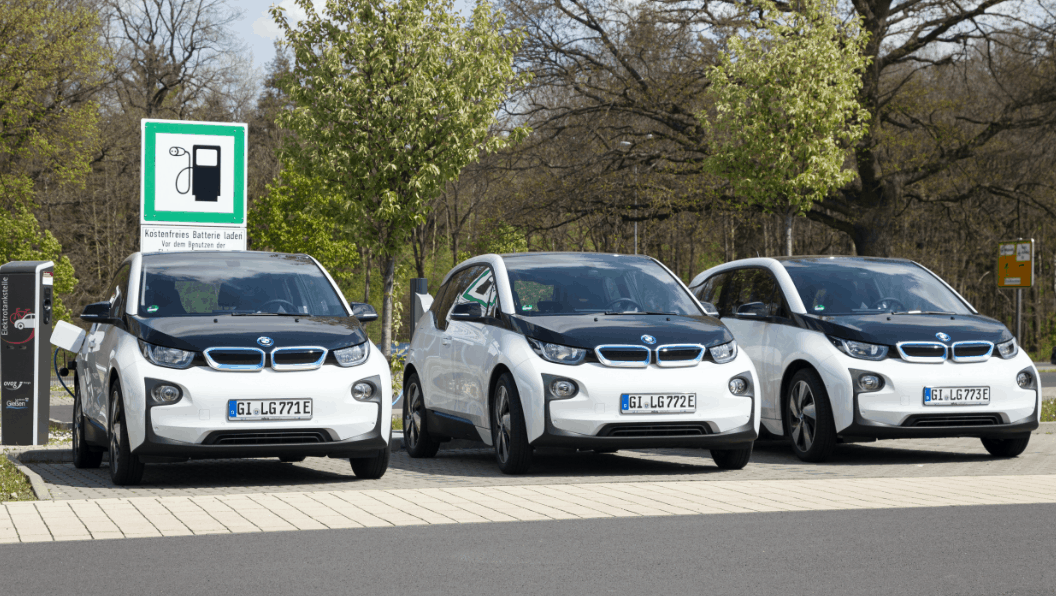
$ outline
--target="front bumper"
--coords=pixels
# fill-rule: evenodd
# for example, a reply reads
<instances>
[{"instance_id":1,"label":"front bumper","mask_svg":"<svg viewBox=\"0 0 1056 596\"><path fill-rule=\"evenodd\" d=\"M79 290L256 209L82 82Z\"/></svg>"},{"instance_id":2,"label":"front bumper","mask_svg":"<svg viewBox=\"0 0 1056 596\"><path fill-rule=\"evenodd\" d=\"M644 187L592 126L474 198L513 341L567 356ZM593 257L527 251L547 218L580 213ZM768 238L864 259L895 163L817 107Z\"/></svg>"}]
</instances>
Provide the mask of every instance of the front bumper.
<instances>
[{"instance_id":1,"label":"front bumper","mask_svg":"<svg viewBox=\"0 0 1056 596\"><path fill-rule=\"evenodd\" d=\"M177 371L141 363L140 390L143 401L143 440L132 450L136 455L164 460L288 456L364 457L387 448L390 434L391 402L391 378L382 358L373 358L361 366L346 368L328 365L309 371L279 372L267 369L249 373L227 372L198 367ZM233 421L227 418L228 401L234 399L294 399L307 397L313 400L313 417L307 420ZM182 397L173 405L155 405L149 395L152 384L158 382L172 383L181 389ZM376 385L376 393L367 401L356 401L351 394L351 385L366 378Z\"/></svg>"},{"instance_id":2,"label":"front bumper","mask_svg":"<svg viewBox=\"0 0 1056 596\"><path fill-rule=\"evenodd\" d=\"M742 353L733 362L721 365L707 363L685 368L660 368L654 365L640 369L621 369L592 364L569 367L555 365L548 367L530 391L541 400L541 433L531 441L532 446L589 449L620 449L676 447L697 448L733 448L747 446L758 437L759 419L758 380L750 360ZM692 413L626 415L619 408L620 395L629 392L654 393L697 393L697 409ZM578 395L568 399L557 399L552 396L543 381L543 374L575 380L580 389ZM732 395L728 388L729 379L740 375L750 380L749 395Z\"/></svg>"},{"instance_id":3,"label":"front bumper","mask_svg":"<svg viewBox=\"0 0 1056 596\"><path fill-rule=\"evenodd\" d=\"M894 360L874 364L856 361L850 370L851 416L850 424L839 430L840 436L884 439L962 437L1014 438L1027 436L1039 426L1041 389L1037 373L1029 359L1022 354L1010 360L992 358L985 362L929 364L910 363ZM925 405L923 399L924 387L950 386L962 387L987 386L991 388L991 399L989 405L949 406ZM862 372L882 374L885 385L879 392L861 392L854 379ZM1022 388L1015 384L1016 373L1027 368L1034 376L1034 387Z\"/></svg>"}]
</instances>

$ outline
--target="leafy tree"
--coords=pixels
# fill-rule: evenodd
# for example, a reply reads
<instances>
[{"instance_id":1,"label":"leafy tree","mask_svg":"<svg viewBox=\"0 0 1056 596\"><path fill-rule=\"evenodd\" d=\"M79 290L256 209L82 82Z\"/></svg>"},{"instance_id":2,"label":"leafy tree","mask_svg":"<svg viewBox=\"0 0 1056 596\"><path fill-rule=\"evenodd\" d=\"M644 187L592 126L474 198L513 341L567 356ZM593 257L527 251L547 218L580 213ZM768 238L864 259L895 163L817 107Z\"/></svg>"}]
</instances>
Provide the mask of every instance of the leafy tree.
<instances>
[{"instance_id":1,"label":"leafy tree","mask_svg":"<svg viewBox=\"0 0 1056 596\"><path fill-rule=\"evenodd\" d=\"M519 46L521 36L503 34L504 17L485 2L477 3L468 22L455 12L451 0L328 0L321 15L310 0L296 0L308 17L294 26L280 6L270 10L293 51L292 73L279 83L296 107L280 116L279 122L298 136L284 148L285 156L305 174L323 182L341 203L341 223L352 237L370 245L383 264L382 347L388 357L392 338L392 294L397 260L432 201L466 164L527 134L522 129L509 136L488 135L498 110L510 88L524 80L513 71L512 58Z\"/></svg>"},{"instance_id":2,"label":"leafy tree","mask_svg":"<svg viewBox=\"0 0 1056 596\"><path fill-rule=\"evenodd\" d=\"M307 253L319 260L328 270L342 289L347 291L353 280L353 268L358 264L358 255L355 244L344 241L335 212L338 202L318 180L310 178L288 168L275 183L268 185L266 193L251 208L249 219L252 230L251 237L254 249L265 249L280 252Z\"/></svg>"},{"instance_id":3,"label":"leafy tree","mask_svg":"<svg viewBox=\"0 0 1056 596\"><path fill-rule=\"evenodd\" d=\"M867 37L861 30L858 18L842 23L834 0L796 0L783 10L768 0L758 0L759 16L753 23L756 27L733 34L719 64L708 71L714 113L701 115L702 124L715 135L715 152L704 161L705 170L726 180L733 194L750 204L785 214L785 254L792 255L792 227L795 216L806 211L832 191L853 180L855 172L843 168L849 148L865 134L867 114L856 99L861 86L861 72L869 61L862 53Z\"/></svg>"},{"instance_id":4,"label":"leafy tree","mask_svg":"<svg viewBox=\"0 0 1056 596\"><path fill-rule=\"evenodd\" d=\"M41 228L34 214L36 190L44 186L63 186L81 184L90 167L90 157L97 141L97 106L89 100L98 83L103 51L98 42L98 18L85 7L56 0L7 0L0 11L0 201L4 208L0 215L0 262L15 260L53 260L56 264L56 293L69 294L76 283L73 269L54 236ZM57 296L55 307L59 317L68 318L69 314Z\"/></svg>"}]
</instances>

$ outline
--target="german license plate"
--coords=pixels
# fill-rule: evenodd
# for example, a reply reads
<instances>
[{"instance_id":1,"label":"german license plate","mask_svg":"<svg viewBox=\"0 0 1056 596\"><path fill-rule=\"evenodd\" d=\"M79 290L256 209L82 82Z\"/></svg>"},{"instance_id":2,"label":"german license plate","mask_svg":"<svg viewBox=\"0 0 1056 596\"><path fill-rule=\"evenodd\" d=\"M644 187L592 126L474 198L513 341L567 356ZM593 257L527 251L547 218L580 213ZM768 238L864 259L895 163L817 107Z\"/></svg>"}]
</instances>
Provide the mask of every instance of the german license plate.
<instances>
[{"instance_id":1,"label":"german license plate","mask_svg":"<svg viewBox=\"0 0 1056 596\"><path fill-rule=\"evenodd\" d=\"M229 400L228 413L228 420L246 421L265 420L307 420L312 418L312 399L299 398L300 399L267 400Z\"/></svg>"},{"instance_id":2,"label":"german license plate","mask_svg":"<svg viewBox=\"0 0 1056 596\"><path fill-rule=\"evenodd\" d=\"M972 405L988 405L990 401L990 387L924 387L924 405L929 406Z\"/></svg>"},{"instance_id":3,"label":"german license plate","mask_svg":"<svg viewBox=\"0 0 1056 596\"><path fill-rule=\"evenodd\" d=\"M621 413L628 414L675 413L692 413L696 411L696 395L691 393L681 393L677 394L621 394Z\"/></svg>"}]
</instances>

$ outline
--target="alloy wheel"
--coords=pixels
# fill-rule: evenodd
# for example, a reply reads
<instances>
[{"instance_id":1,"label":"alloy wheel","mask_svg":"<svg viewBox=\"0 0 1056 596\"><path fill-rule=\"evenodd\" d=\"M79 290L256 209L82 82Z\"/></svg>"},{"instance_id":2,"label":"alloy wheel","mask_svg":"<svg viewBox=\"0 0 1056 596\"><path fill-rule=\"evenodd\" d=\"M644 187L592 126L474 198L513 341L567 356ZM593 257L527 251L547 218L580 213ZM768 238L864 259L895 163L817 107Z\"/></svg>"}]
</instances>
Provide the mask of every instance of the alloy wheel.
<instances>
[{"instance_id":1,"label":"alloy wheel","mask_svg":"<svg viewBox=\"0 0 1056 596\"><path fill-rule=\"evenodd\" d=\"M497 422L496 445L496 449L498 457L501 462L505 462L509 460L510 454L510 437L512 426L510 411L510 404L508 391L505 386L501 385L498 388L496 403L496 418Z\"/></svg>"},{"instance_id":2,"label":"alloy wheel","mask_svg":"<svg viewBox=\"0 0 1056 596\"><path fill-rule=\"evenodd\" d=\"M407 443L412 449L417 446L420 438L422 423L422 415L421 392L416 382L415 383L409 387L408 404L408 413L404 421L404 436Z\"/></svg>"},{"instance_id":3,"label":"alloy wheel","mask_svg":"<svg viewBox=\"0 0 1056 596\"><path fill-rule=\"evenodd\" d=\"M800 450L805 452L809 450L813 444L816 433L818 423L814 396L807 382L801 380L793 387L789 404L789 410L791 422L791 435L793 442Z\"/></svg>"}]
</instances>

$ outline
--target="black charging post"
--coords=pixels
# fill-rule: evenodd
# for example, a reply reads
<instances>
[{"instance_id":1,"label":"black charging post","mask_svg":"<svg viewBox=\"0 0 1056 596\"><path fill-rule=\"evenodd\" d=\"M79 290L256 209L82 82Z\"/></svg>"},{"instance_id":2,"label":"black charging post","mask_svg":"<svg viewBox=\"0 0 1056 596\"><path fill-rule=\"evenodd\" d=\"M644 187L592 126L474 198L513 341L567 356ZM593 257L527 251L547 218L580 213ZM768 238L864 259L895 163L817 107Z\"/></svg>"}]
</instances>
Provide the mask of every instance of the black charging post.
<instances>
[{"instance_id":1,"label":"black charging post","mask_svg":"<svg viewBox=\"0 0 1056 596\"><path fill-rule=\"evenodd\" d=\"M3 445L43 445L47 443L50 408L51 356L50 342L53 323L53 261L15 261L0 266L0 379L0 440Z\"/></svg>"}]
</instances>

